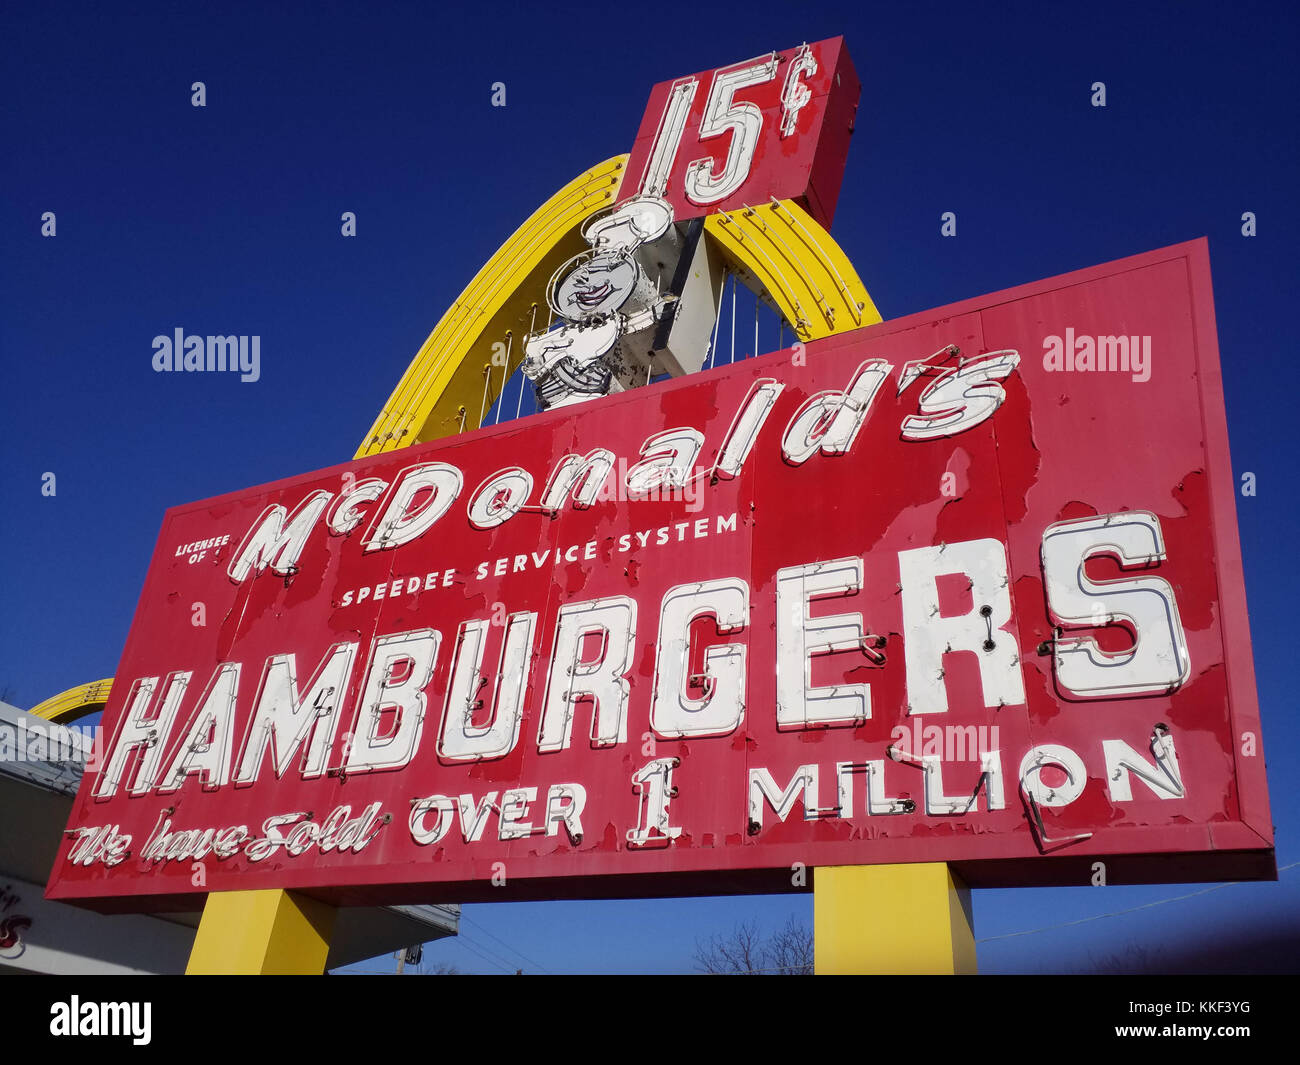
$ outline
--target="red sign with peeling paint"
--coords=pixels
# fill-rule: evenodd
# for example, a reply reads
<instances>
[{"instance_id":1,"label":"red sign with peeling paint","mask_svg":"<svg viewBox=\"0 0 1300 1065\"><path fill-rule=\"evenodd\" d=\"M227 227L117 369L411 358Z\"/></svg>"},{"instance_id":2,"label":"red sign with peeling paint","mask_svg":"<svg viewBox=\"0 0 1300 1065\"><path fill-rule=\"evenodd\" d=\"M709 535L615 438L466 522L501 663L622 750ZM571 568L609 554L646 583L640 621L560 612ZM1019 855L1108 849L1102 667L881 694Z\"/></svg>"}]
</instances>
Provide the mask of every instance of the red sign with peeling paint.
<instances>
[{"instance_id":1,"label":"red sign with peeling paint","mask_svg":"<svg viewBox=\"0 0 1300 1065\"><path fill-rule=\"evenodd\" d=\"M795 199L823 226L829 229L838 197L861 88L842 36L760 56L727 66L654 85L628 162L627 175L639 193L658 195L670 203L677 221L784 199Z\"/></svg>"},{"instance_id":2,"label":"red sign with peeling paint","mask_svg":"<svg viewBox=\"0 0 1300 1065\"><path fill-rule=\"evenodd\" d=\"M106 754L85 776L49 892L111 909L219 889L294 888L346 903L794 890L819 865L947 861L973 886L1087 882L1101 860L1109 882L1273 877L1274 862L1205 242L1173 247L589 403L169 510L105 713Z\"/></svg>"}]
</instances>

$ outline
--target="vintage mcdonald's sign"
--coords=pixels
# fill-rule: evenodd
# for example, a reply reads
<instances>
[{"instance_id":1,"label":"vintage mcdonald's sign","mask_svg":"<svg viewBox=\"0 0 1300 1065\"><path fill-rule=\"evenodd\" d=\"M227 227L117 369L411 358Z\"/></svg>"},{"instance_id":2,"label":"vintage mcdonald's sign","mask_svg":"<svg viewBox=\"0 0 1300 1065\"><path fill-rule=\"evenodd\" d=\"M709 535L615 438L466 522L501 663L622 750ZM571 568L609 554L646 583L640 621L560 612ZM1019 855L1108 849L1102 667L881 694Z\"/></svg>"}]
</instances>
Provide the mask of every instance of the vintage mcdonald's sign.
<instances>
[{"instance_id":1,"label":"vintage mcdonald's sign","mask_svg":"<svg viewBox=\"0 0 1300 1065\"><path fill-rule=\"evenodd\" d=\"M885 323L826 240L858 89L842 40L798 48L656 87L625 174L637 186L581 221L582 251L556 250L545 292L554 320L522 332L514 364L536 383L541 413L435 440L437 402L395 397L355 461L168 511L106 712L106 753L84 778L49 893L107 908L213 890L283 886L339 902L493 898L548 897L788 889L790 866L947 861L973 886L1082 882L1077 870L1104 856L1113 880L1270 877L1274 864L1205 242L1187 243ZM722 367L715 363L719 263L768 295L790 325L792 346ZM828 317L787 278L801 254L841 274L843 310ZM762 258L803 230L810 242L781 269ZM674 283L647 285L657 255Z\"/></svg>"}]
</instances>

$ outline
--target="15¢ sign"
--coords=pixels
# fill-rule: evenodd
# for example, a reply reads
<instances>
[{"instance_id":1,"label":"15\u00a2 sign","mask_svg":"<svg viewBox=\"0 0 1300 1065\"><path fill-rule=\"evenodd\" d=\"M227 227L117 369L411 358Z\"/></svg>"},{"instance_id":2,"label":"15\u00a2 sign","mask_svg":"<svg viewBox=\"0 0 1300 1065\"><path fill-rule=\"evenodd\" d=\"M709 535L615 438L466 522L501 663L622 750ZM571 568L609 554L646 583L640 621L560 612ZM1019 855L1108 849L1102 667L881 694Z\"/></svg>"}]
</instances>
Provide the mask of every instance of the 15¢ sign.
<instances>
[{"instance_id":1,"label":"15\u00a2 sign","mask_svg":"<svg viewBox=\"0 0 1300 1065\"><path fill-rule=\"evenodd\" d=\"M737 64L655 85L628 164L629 179L638 182L641 194L660 196L671 204L677 221L780 199L796 199L823 227L829 227L837 200L861 88L841 37L785 51L769 53Z\"/></svg>"}]
</instances>

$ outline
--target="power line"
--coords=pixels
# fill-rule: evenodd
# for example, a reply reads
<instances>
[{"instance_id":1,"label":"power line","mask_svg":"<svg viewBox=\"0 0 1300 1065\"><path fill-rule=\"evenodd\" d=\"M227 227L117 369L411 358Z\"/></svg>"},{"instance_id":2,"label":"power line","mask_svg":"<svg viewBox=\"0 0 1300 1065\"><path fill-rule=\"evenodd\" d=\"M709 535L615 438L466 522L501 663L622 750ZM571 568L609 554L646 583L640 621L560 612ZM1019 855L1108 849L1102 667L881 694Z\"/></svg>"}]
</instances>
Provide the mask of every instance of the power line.
<instances>
[{"instance_id":1,"label":"power line","mask_svg":"<svg viewBox=\"0 0 1300 1065\"><path fill-rule=\"evenodd\" d=\"M494 960L485 953L486 948L467 939L462 935L454 936L454 941L469 950L490 965L497 967L508 973L513 973L517 967L511 965L503 959L498 958Z\"/></svg>"},{"instance_id":2,"label":"power line","mask_svg":"<svg viewBox=\"0 0 1300 1065\"><path fill-rule=\"evenodd\" d=\"M518 963L504 957L496 951L480 941L474 940L465 940L470 944L493 959L503 968L512 974L519 968ZM458 938L465 938L463 933L458 933Z\"/></svg>"},{"instance_id":3,"label":"power line","mask_svg":"<svg viewBox=\"0 0 1300 1065\"><path fill-rule=\"evenodd\" d=\"M506 943L483 926L470 918L462 912L460 918L462 922L467 922L508 950L517 955L530 965L547 975L555 975L539 963L522 952Z\"/></svg>"},{"instance_id":4,"label":"power line","mask_svg":"<svg viewBox=\"0 0 1300 1065\"><path fill-rule=\"evenodd\" d=\"M1185 900L1237 885L1238 881L1211 886L1188 894L1155 901L1126 909L1096 915L1045 927L997 935L978 939L977 944L1035 934L1088 923L1106 918L1128 914L1174 902ZM1300 861L1277 869L1279 873L1300 866Z\"/></svg>"}]
</instances>

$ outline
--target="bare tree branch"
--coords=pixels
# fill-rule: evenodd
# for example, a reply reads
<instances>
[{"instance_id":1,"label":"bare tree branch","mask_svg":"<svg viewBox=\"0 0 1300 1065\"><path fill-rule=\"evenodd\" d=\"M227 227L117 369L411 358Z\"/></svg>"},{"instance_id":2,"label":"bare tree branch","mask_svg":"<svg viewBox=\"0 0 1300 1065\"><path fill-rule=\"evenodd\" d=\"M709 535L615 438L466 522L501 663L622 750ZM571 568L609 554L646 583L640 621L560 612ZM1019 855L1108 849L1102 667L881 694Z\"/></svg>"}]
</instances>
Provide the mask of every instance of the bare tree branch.
<instances>
[{"instance_id":1,"label":"bare tree branch","mask_svg":"<svg viewBox=\"0 0 1300 1065\"><path fill-rule=\"evenodd\" d=\"M791 916L786 925L769 939L764 950L764 969L773 971L779 975L809 975L813 974L814 950L813 937L808 927Z\"/></svg>"},{"instance_id":2,"label":"bare tree branch","mask_svg":"<svg viewBox=\"0 0 1300 1065\"><path fill-rule=\"evenodd\" d=\"M810 928L791 917L785 926L771 937L764 940L754 922L748 921L736 926L730 935L715 934L703 943L697 940L695 954L696 968L707 974L738 975L775 974L780 975L811 975L813 971L813 938Z\"/></svg>"}]
</instances>

